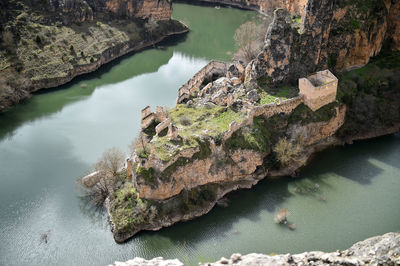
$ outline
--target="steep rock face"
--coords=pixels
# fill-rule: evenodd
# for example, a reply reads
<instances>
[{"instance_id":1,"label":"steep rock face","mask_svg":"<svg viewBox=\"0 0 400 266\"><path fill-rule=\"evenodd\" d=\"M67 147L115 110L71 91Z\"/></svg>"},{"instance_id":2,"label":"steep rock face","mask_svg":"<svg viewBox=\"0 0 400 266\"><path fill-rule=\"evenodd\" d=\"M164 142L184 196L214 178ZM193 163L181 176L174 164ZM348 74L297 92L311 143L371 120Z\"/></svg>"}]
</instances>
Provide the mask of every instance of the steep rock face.
<instances>
[{"instance_id":1,"label":"steep rock face","mask_svg":"<svg viewBox=\"0 0 400 266\"><path fill-rule=\"evenodd\" d=\"M44 0L26 0L24 3L33 7L38 6L52 13L51 16L54 16L54 13L58 14L59 18L67 25L74 22L92 21L94 17L101 17L108 13L113 17L122 19L131 18L139 18L143 19L151 17L156 20L165 20L170 19L172 12L172 1L164 0L157 1L147 0L77 0Z\"/></svg>"},{"instance_id":2,"label":"steep rock face","mask_svg":"<svg viewBox=\"0 0 400 266\"><path fill-rule=\"evenodd\" d=\"M248 265L263 265L267 266L284 265L370 265L396 265L400 264L400 233L388 233L381 236L372 237L356 243L348 249L329 253L317 251L306 252L299 254L281 254L272 256L268 255L254 253L242 256L241 254L233 254L230 259L223 258L215 263L207 263L199 265L208 265L212 266L229 265L243 266ZM128 266L141 265L146 266L159 265L182 266L185 265L177 259L171 260L165 260L160 257L149 260L142 259L138 257L125 262L115 262L112 266Z\"/></svg>"},{"instance_id":3,"label":"steep rock face","mask_svg":"<svg viewBox=\"0 0 400 266\"><path fill-rule=\"evenodd\" d=\"M364 65L369 62L370 58L378 54L386 40L392 40L394 49L398 49L398 25L400 20L398 16L400 4L396 1L382 0L365 2L361 1L347 1L337 2L326 0L309 0L307 6L303 21L300 25L292 20L287 11L278 9L275 13L274 21L270 26L263 51L252 64L250 77L256 79L267 74L275 85L280 82L294 82L300 77L324 68L341 70Z\"/></svg>"},{"instance_id":4,"label":"steep rock face","mask_svg":"<svg viewBox=\"0 0 400 266\"><path fill-rule=\"evenodd\" d=\"M390 47L394 50L400 50L400 2L398 1L392 0L392 4L391 2L389 6L389 2L387 0L387 4L389 12L389 23L387 37L392 42Z\"/></svg>"},{"instance_id":5,"label":"steep rock face","mask_svg":"<svg viewBox=\"0 0 400 266\"><path fill-rule=\"evenodd\" d=\"M305 8L308 0L196 0L196 1L215 4L222 4L230 6L233 6L246 9L254 10L262 12L270 12L277 8L284 8L288 10L291 14L295 15L299 15L303 16L305 13Z\"/></svg>"},{"instance_id":6,"label":"steep rock face","mask_svg":"<svg viewBox=\"0 0 400 266\"><path fill-rule=\"evenodd\" d=\"M116 14L128 17L147 18L151 18L157 20L165 20L170 18L172 14L172 1L166 0L159 0L155 1L145 0L131 0L127 1L115 0L106 0L105 6L107 10L109 10Z\"/></svg>"},{"instance_id":7,"label":"steep rock face","mask_svg":"<svg viewBox=\"0 0 400 266\"><path fill-rule=\"evenodd\" d=\"M215 144L211 146L211 155L204 159L198 159L190 163L176 169L171 175L169 180L155 184L149 185L143 180L137 180L136 187L141 198L156 200L164 200L177 195L183 190L190 190L196 187L210 183L227 183L245 179L254 173L258 166L261 166L263 162L263 154L258 153L250 150L238 150L230 154L226 154L221 147L216 147ZM227 164L224 162L231 159L231 163ZM159 169L154 170L159 172Z\"/></svg>"},{"instance_id":8,"label":"steep rock face","mask_svg":"<svg viewBox=\"0 0 400 266\"><path fill-rule=\"evenodd\" d=\"M30 96L30 93L40 89L58 86L70 81L76 76L96 70L102 65L120 56L132 51L140 49L160 41L170 35L183 33L189 31L182 23L170 19L172 12L171 3L165 0L156 1L148 0L51 0L5 0L0 2L0 112ZM152 24L151 30L147 28L148 22Z\"/></svg>"}]
</instances>

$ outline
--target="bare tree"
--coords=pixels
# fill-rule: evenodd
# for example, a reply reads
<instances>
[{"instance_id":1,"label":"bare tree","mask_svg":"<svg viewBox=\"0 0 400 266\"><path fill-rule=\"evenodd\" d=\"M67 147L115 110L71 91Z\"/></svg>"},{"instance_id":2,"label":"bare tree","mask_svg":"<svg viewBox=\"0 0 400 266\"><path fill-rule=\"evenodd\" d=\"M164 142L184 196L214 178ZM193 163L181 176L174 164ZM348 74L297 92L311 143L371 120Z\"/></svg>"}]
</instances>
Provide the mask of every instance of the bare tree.
<instances>
[{"instance_id":1,"label":"bare tree","mask_svg":"<svg viewBox=\"0 0 400 266\"><path fill-rule=\"evenodd\" d=\"M131 157L136 151L136 154L140 157L146 157L150 152L148 148L147 140L146 137L140 129L138 135L135 139L134 139L128 147L130 151Z\"/></svg>"},{"instance_id":2,"label":"bare tree","mask_svg":"<svg viewBox=\"0 0 400 266\"><path fill-rule=\"evenodd\" d=\"M150 33L150 37L154 47L154 44L155 46L153 38L153 34L156 29L158 26L158 22L155 20L151 18L149 18L147 22L145 24L145 26L144 24L146 30Z\"/></svg>"},{"instance_id":3,"label":"bare tree","mask_svg":"<svg viewBox=\"0 0 400 266\"><path fill-rule=\"evenodd\" d=\"M108 184L107 183L106 179L102 178L94 187L92 187L87 196L90 198L90 202L94 205L99 207L102 206L107 197L112 193L112 189L110 185Z\"/></svg>"},{"instance_id":4,"label":"bare tree","mask_svg":"<svg viewBox=\"0 0 400 266\"><path fill-rule=\"evenodd\" d=\"M96 164L95 163L94 169L97 171L108 173L112 175L115 176L122 165L125 159L125 155L124 154L120 149L114 147L104 152L102 156Z\"/></svg>"},{"instance_id":5,"label":"bare tree","mask_svg":"<svg viewBox=\"0 0 400 266\"><path fill-rule=\"evenodd\" d=\"M118 172L122 165L125 159L124 153L119 149L114 147L104 152L102 156L94 166L95 173L99 178L97 183L92 187L86 191L85 197L88 197L92 204L99 207L102 206L106 198L114 191L116 184L118 180Z\"/></svg>"},{"instance_id":6,"label":"bare tree","mask_svg":"<svg viewBox=\"0 0 400 266\"><path fill-rule=\"evenodd\" d=\"M239 49L235 55L235 59L242 60L246 64L256 57L260 49L260 35L262 31L262 28L258 26L255 22L249 21L240 26L235 32L234 38L235 42Z\"/></svg>"}]
</instances>

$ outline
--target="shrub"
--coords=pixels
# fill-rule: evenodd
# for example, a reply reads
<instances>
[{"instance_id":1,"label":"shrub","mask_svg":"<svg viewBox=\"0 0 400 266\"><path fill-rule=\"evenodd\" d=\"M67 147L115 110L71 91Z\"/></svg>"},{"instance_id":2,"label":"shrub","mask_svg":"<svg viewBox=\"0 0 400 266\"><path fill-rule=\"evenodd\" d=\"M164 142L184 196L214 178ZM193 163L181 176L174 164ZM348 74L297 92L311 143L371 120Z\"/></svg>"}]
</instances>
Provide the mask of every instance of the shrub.
<instances>
[{"instance_id":1,"label":"shrub","mask_svg":"<svg viewBox=\"0 0 400 266\"><path fill-rule=\"evenodd\" d=\"M192 124L192 121L188 116L184 115L186 116L182 116L180 119L180 123L185 126L188 126Z\"/></svg>"},{"instance_id":2,"label":"shrub","mask_svg":"<svg viewBox=\"0 0 400 266\"><path fill-rule=\"evenodd\" d=\"M14 37L13 33L9 31L4 31L2 35L3 45L9 50L13 49L14 47Z\"/></svg>"},{"instance_id":3,"label":"shrub","mask_svg":"<svg viewBox=\"0 0 400 266\"><path fill-rule=\"evenodd\" d=\"M41 44L42 42L42 40L40 36L38 35L36 35L35 40L35 41L37 44Z\"/></svg>"},{"instance_id":4,"label":"shrub","mask_svg":"<svg viewBox=\"0 0 400 266\"><path fill-rule=\"evenodd\" d=\"M291 162L298 161L298 157L300 154L302 150L301 146L298 144L294 144L289 141L285 138L281 138L275 146L274 146L273 150L275 153L278 160L282 166L288 166Z\"/></svg>"}]
</instances>

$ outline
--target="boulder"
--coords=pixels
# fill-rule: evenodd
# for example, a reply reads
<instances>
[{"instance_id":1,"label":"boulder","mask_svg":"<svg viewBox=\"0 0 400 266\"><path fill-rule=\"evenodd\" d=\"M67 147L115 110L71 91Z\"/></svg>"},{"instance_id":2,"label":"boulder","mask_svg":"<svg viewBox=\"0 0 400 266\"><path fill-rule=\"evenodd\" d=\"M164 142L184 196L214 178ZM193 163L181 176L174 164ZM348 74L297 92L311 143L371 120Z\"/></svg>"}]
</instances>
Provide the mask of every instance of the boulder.
<instances>
[{"instance_id":1,"label":"boulder","mask_svg":"<svg viewBox=\"0 0 400 266\"><path fill-rule=\"evenodd\" d=\"M252 90L247 93L247 97L248 97L250 101L254 103L259 101L260 99L260 97L257 91L257 90L254 89Z\"/></svg>"}]
</instances>

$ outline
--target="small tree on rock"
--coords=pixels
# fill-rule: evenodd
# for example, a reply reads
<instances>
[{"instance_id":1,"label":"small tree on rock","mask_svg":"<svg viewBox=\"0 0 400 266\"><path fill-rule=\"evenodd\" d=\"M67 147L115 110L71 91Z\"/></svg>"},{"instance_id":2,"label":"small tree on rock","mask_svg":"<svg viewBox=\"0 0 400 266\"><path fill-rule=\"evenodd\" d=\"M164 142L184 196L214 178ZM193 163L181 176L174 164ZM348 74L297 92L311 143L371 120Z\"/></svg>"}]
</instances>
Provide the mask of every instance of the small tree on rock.
<instances>
[{"instance_id":1,"label":"small tree on rock","mask_svg":"<svg viewBox=\"0 0 400 266\"><path fill-rule=\"evenodd\" d=\"M153 41L153 45L154 47L154 42L153 35L158 26L158 22L155 20L151 18L149 18L147 22L146 22L144 26L145 26L145 29L149 32L152 43Z\"/></svg>"},{"instance_id":2,"label":"small tree on rock","mask_svg":"<svg viewBox=\"0 0 400 266\"><path fill-rule=\"evenodd\" d=\"M286 139L287 138L281 138L275 146L274 145L273 151L275 152L277 159L283 167L287 166L292 162L299 161L299 156L302 150L301 146L298 144L294 144Z\"/></svg>"},{"instance_id":3,"label":"small tree on rock","mask_svg":"<svg viewBox=\"0 0 400 266\"><path fill-rule=\"evenodd\" d=\"M260 37L261 29L255 22L249 21L240 26L235 32L234 38L235 42L239 49L235 55L235 59L242 60L246 64L256 57L259 51L261 46L259 41Z\"/></svg>"},{"instance_id":4,"label":"small tree on rock","mask_svg":"<svg viewBox=\"0 0 400 266\"><path fill-rule=\"evenodd\" d=\"M122 165L125 159L125 155L124 154L120 149L114 147L104 152L102 156L99 160L95 165L95 170L98 171L108 173L112 175L115 176Z\"/></svg>"}]
</instances>

